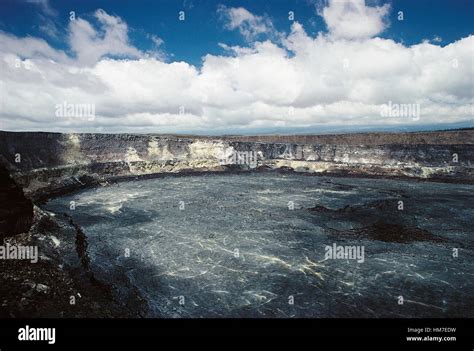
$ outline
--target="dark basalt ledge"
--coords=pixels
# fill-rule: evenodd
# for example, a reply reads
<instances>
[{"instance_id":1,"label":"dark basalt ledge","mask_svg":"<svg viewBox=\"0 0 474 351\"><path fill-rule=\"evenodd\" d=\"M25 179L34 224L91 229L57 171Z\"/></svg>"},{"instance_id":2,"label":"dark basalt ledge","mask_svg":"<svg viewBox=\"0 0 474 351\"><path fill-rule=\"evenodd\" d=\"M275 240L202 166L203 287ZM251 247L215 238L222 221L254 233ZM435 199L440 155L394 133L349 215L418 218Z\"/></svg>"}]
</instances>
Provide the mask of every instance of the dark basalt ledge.
<instances>
[{"instance_id":1,"label":"dark basalt ledge","mask_svg":"<svg viewBox=\"0 0 474 351\"><path fill-rule=\"evenodd\" d=\"M31 132L0 132L0 233L10 245L37 245L41 259L35 265L24 261L0 260L0 317L138 317L146 314L147 307L137 290L125 298L128 309L124 308L124 297L118 298L114 287L105 285L97 279L88 259L87 238L80 228L69 218L52 215L35 206L51 197L92 186L106 186L111 183L125 180L167 176L190 176L226 172L230 173L253 172L296 172L305 176L365 177L404 179L412 181L436 181L474 184L472 168L474 157L474 130L424 133L378 133L316 136L208 137L166 135L98 134L70 134ZM364 214L364 209L347 209L335 211L323 208L313 208L321 215L336 218L340 216L355 216L372 219L356 230L336 234L364 239L403 242L418 240L439 241L428 233L414 228L408 223L393 225L391 221L377 222L378 211L371 217ZM228 152L255 152L258 156L257 167L251 168L245 165L222 165L220 158ZM75 296L77 303L73 306L69 302L70 296ZM54 243L56 239L62 243L58 246ZM457 163L452 159L457 154Z\"/></svg>"},{"instance_id":2,"label":"dark basalt ledge","mask_svg":"<svg viewBox=\"0 0 474 351\"><path fill-rule=\"evenodd\" d=\"M31 201L24 196L22 188L18 186L10 176L8 171L4 166L0 165L0 238L3 242L3 238L25 232L29 230L33 222L33 205Z\"/></svg>"}]
</instances>

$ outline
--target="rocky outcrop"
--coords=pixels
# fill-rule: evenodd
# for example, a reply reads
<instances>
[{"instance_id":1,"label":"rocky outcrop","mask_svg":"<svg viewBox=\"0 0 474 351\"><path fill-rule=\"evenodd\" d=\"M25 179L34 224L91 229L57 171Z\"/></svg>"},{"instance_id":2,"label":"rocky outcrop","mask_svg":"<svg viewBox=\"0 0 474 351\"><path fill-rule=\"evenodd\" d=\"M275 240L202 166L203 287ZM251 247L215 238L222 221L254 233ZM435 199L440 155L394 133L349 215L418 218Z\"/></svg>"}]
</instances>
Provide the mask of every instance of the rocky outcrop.
<instances>
[{"instance_id":1,"label":"rocky outcrop","mask_svg":"<svg viewBox=\"0 0 474 351\"><path fill-rule=\"evenodd\" d=\"M0 165L0 238L3 239L5 237L12 236L19 233L27 232L31 227L33 219L33 205L31 201L25 197L21 188L11 178L6 168Z\"/></svg>"},{"instance_id":2,"label":"rocky outcrop","mask_svg":"<svg viewBox=\"0 0 474 351\"><path fill-rule=\"evenodd\" d=\"M202 172L215 172L260 169L282 169L308 173L333 175L403 177L444 181L473 182L472 165L474 158L474 130L440 132L385 134L381 133L311 136L211 137L189 136L114 134L70 134L31 132L0 132L0 162L6 166L12 177L24 190L26 195L34 199L43 196L91 184L97 184L120 178L171 173Z\"/></svg>"},{"instance_id":3,"label":"rocky outcrop","mask_svg":"<svg viewBox=\"0 0 474 351\"><path fill-rule=\"evenodd\" d=\"M104 318L133 318L142 317L147 309L147 305L138 292L130 285L126 285L130 292L130 296L118 298L111 286L96 279L89 267L85 266L84 262L87 258L87 246L79 231L78 226L74 224L68 216L60 215L56 216L34 205L34 219L30 231L5 238L4 244L11 247L32 246L38 249L38 261L32 264L30 260L12 259L0 259L0 318Z\"/></svg>"}]
</instances>

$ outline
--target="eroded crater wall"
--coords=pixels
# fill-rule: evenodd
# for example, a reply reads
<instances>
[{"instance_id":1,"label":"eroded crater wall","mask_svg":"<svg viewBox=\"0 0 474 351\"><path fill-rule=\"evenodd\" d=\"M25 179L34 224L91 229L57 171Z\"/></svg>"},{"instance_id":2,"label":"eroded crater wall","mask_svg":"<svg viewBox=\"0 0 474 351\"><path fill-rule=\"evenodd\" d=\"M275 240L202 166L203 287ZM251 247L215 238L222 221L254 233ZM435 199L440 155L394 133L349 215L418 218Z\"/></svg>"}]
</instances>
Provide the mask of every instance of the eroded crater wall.
<instances>
[{"instance_id":1,"label":"eroded crater wall","mask_svg":"<svg viewBox=\"0 0 474 351\"><path fill-rule=\"evenodd\" d=\"M290 169L299 172L342 175L395 176L448 181L473 182L472 167L474 159L474 130L462 131L387 134L379 133L313 136L211 137L163 135L105 134L70 134L31 132L0 132L0 161L8 170L12 178L23 188L26 195L34 198L49 193L87 184L106 182L113 178L167 173L199 172L259 169ZM245 160L229 157L234 154L251 154L257 162L249 164Z\"/></svg>"}]
</instances>

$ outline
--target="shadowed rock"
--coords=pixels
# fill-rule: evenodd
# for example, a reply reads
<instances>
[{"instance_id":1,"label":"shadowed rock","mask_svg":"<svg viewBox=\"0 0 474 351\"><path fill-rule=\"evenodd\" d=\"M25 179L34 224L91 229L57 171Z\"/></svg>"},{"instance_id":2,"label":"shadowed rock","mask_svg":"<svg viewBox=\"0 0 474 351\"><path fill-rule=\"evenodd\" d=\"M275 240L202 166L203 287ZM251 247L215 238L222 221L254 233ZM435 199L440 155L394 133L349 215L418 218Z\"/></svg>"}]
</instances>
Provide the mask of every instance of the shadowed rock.
<instances>
[{"instance_id":1,"label":"shadowed rock","mask_svg":"<svg viewBox=\"0 0 474 351\"><path fill-rule=\"evenodd\" d=\"M359 237L366 237L370 239L388 242L407 243L418 241L445 242L445 239L435 236L426 230L415 227L409 227L397 224L391 224L383 221L379 221L366 227L355 230L354 234Z\"/></svg>"},{"instance_id":2,"label":"shadowed rock","mask_svg":"<svg viewBox=\"0 0 474 351\"><path fill-rule=\"evenodd\" d=\"M33 206L30 200L25 197L23 191L13 180L9 175L7 169L0 165L0 238L11 236L28 231L32 225L33 217Z\"/></svg>"}]
</instances>

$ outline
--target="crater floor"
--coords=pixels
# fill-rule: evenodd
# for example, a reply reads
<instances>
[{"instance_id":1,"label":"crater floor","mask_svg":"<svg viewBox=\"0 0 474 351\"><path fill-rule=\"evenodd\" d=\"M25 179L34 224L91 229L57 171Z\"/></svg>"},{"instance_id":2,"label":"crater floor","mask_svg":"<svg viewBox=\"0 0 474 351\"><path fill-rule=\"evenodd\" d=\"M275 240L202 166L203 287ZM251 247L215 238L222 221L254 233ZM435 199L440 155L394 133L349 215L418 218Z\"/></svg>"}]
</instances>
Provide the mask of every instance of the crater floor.
<instances>
[{"instance_id":1,"label":"crater floor","mask_svg":"<svg viewBox=\"0 0 474 351\"><path fill-rule=\"evenodd\" d=\"M474 226L472 214L474 186L468 185L369 179L317 177L293 174L252 173L158 178L125 182L106 187L91 189L52 200L44 206L53 213L69 213L86 234L91 265L96 277L117 287L120 296L129 293L127 286L135 286L149 305L148 316L153 317L437 317L474 316ZM341 246L364 247L364 260L326 258L326 247L335 244Z\"/></svg>"}]
</instances>

